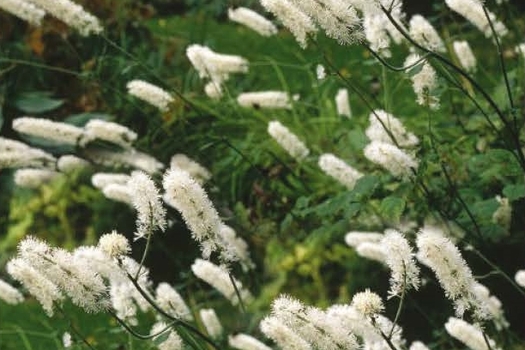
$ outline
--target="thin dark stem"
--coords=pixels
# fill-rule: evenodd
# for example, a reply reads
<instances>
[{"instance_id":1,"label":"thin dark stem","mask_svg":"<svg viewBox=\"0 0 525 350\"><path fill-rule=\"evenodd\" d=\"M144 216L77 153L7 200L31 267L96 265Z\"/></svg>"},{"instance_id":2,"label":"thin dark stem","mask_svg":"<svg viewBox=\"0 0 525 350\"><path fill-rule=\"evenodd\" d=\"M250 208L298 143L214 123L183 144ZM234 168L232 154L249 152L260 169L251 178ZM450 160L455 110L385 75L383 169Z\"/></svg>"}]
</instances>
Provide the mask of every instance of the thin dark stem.
<instances>
[{"instance_id":1,"label":"thin dark stem","mask_svg":"<svg viewBox=\"0 0 525 350\"><path fill-rule=\"evenodd\" d=\"M76 336L82 340L82 341L89 349L96 350L96 348L92 346L78 329L74 326L73 322L67 315L61 307L56 308L59 310L62 316L68 320L70 329Z\"/></svg>"},{"instance_id":2,"label":"thin dark stem","mask_svg":"<svg viewBox=\"0 0 525 350\"><path fill-rule=\"evenodd\" d=\"M111 310L109 310L110 315L115 318L116 321L132 335L137 338L143 340L151 339L156 337L160 335L172 327L176 324L176 320L172 322L160 331L154 334L148 335L144 335L139 333L135 331L128 325L127 325L125 321L121 319Z\"/></svg>"},{"instance_id":3,"label":"thin dark stem","mask_svg":"<svg viewBox=\"0 0 525 350\"><path fill-rule=\"evenodd\" d=\"M395 146L399 148L399 145L395 137L392 133L387 127L383 121L378 115L375 108L371 104L365 97L362 92L358 89L345 77L344 77L326 55L323 55L324 59L327 64L332 70L336 72L337 76L355 93L372 113L378 121L382 126L385 131L391 139Z\"/></svg>"},{"instance_id":4,"label":"thin dark stem","mask_svg":"<svg viewBox=\"0 0 525 350\"><path fill-rule=\"evenodd\" d=\"M242 300L241 294L236 283L234 278L230 272L228 272L228 275L231 282L234 288L236 294L238 298L240 307L243 313L246 313L246 310L243 299Z\"/></svg>"},{"instance_id":5,"label":"thin dark stem","mask_svg":"<svg viewBox=\"0 0 525 350\"><path fill-rule=\"evenodd\" d=\"M392 342L390 337L387 336L380 327L377 326L375 321L374 318L371 318L372 322L372 324L376 330L380 333L381 336L392 350L398 350ZM395 327L395 324L394 325Z\"/></svg>"},{"instance_id":6,"label":"thin dark stem","mask_svg":"<svg viewBox=\"0 0 525 350\"><path fill-rule=\"evenodd\" d=\"M516 284L514 280L503 271L495 264L481 253L481 252L471 246L470 246L465 249L472 251L486 263L491 267L500 275L505 279L523 296L525 296L525 292L520 286Z\"/></svg>"},{"instance_id":7,"label":"thin dark stem","mask_svg":"<svg viewBox=\"0 0 525 350\"><path fill-rule=\"evenodd\" d=\"M81 73L71 70L59 67L52 66L35 62L28 61L24 60L8 58L0 58L0 62L6 62L15 64L19 64L36 67L37 68L41 68L66 74L75 76L80 77L82 76L82 73Z\"/></svg>"},{"instance_id":8,"label":"thin dark stem","mask_svg":"<svg viewBox=\"0 0 525 350\"><path fill-rule=\"evenodd\" d=\"M512 128L507 119L496 103L480 84L461 68L456 65L448 59L440 54L428 49L414 41L402 26L397 21L383 5L380 5L382 10L391 22L396 28L412 45L436 59L442 63L452 68L456 72L466 79L478 91L494 110L504 125L512 136L513 141L515 144L517 155L515 154L521 166L525 171L525 156L521 149L518 132Z\"/></svg>"},{"instance_id":9,"label":"thin dark stem","mask_svg":"<svg viewBox=\"0 0 525 350\"><path fill-rule=\"evenodd\" d=\"M147 234L147 239L145 248L140 262L139 266L135 275L135 279L137 280L140 274L141 270L143 266L149 250L150 246L151 239L153 232L152 233L153 221L153 215L150 215L150 223ZM150 214L151 213L153 213L152 203L149 203Z\"/></svg>"},{"instance_id":10,"label":"thin dark stem","mask_svg":"<svg viewBox=\"0 0 525 350\"><path fill-rule=\"evenodd\" d=\"M376 52L367 45L365 43L361 44L377 59L381 62L384 66L393 71L400 72L408 70L418 65L427 59L427 58L431 55L427 53L424 55L419 59L413 63L406 66L400 67L393 66L390 64L384 59Z\"/></svg>"},{"instance_id":11,"label":"thin dark stem","mask_svg":"<svg viewBox=\"0 0 525 350\"><path fill-rule=\"evenodd\" d=\"M127 276L139 292L152 307L164 317L187 329L193 333L197 335L217 350L220 350L219 346L204 334L194 327L185 322L180 319L178 319L169 314L160 307L151 297L139 284L128 272Z\"/></svg>"},{"instance_id":12,"label":"thin dark stem","mask_svg":"<svg viewBox=\"0 0 525 350\"><path fill-rule=\"evenodd\" d=\"M483 330L481 331L485 342L488 348L488 350L492 350L492 347L484 331Z\"/></svg>"},{"instance_id":13,"label":"thin dark stem","mask_svg":"<svg viewBox=\"0 0 525 350\"><path fill-rule=\"evenodd\" d=\"M407 281L406 268L405 264L403 264L404 272L404 276L402 293L400 299L396 313L394 320L388 336L390 338L392 337L395 327L395 326L399 319L403 306L406 293L406 287Z\"/></svg>"},{"instance_id":14,"label":"thin dark stem","mask_svg":"<svg viewBox=\"0 0 525 350\"><path fill-rule=\"evenodd\" d=\"M103 34L101 36L108 44L116 49L135 62L143 68L157 80L161 83L163 81L152 69L136 57ZM189 106L195 110L200 112L196 105L189 100L178 90L174 89L173 91L177 97L178 97Z\"/></svg>"},{"instance_id":15,"label":"thin dark stem","mask_svg":"<svg viewBox=\"0 0 525 350\"><path fill-rule=\"evenodd\" d=\"M480 228L473 214L468 206L459 193L448 172L444 163L440 161L440 166L444 174L446 179L449 186L456 198L463 207L469 218L473 224L477 235L481 242L484 241L482 233Z\"/></svg>"},{"instance_id":16,"label":"thin dark stem","mask_svg":"<svg viewBox=\"0 0 525 350\"><path fill-rule=\"evenodd\" d=\"M489 23L498 52L498 56L501 69L504 79L506 89L510 107L513 117L514 127L517 131L517 119L516 112L509 81L502 50L500 41L494 26L492 19L491 19L485 6L482 6L485 15Z\"/></svg>"}]
</instances>

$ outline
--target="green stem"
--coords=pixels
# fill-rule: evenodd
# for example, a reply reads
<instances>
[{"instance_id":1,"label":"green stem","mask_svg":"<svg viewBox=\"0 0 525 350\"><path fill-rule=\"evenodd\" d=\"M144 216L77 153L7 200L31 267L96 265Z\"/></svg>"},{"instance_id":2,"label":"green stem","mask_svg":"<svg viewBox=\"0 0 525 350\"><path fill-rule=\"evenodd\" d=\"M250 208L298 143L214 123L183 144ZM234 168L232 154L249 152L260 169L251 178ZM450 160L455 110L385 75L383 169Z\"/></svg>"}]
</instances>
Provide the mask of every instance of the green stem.
<instances>
[{"instance_id":1,"label":"green stem","mask_svg":"<svg viewBox=\"0 0 525 350\"><path fill-rule=\"evenodd\" d=\"M234 278L230 272L228 272L228 275L231 282L234 288L236 294L238 298L240 307L243 313L246 313L246 310L245 305L240 292Z\"/></svg>"},{"instance_id":2,"label":"green stem","mask_svg":"<svg viewBox=\"0 0 525 350\"><path fill-rule=\"evenodd\" d=\"M398 350L394 345L391 340L390 337L386 336L386 334L376 325L375 320L372 316L371 318L372 324L376 330L380 333L381 336L385 341L389 347L393 350Z\"/></svg>"},{"instance_id":3,"label":"green stem","mask_svg":"<svg viewBox=\"0 0 525 350\"><path fill-rule=\"evenodd\" d=\"M396 325L400 317L403 306L406 293L406 283L407 285L406 276L406 267L404 263L403 264L405 273L404 274L403 283L403 287L402 292L394 320L390 331L388 337L391 338L393 334Z\"/></svg>"}]
</instances>

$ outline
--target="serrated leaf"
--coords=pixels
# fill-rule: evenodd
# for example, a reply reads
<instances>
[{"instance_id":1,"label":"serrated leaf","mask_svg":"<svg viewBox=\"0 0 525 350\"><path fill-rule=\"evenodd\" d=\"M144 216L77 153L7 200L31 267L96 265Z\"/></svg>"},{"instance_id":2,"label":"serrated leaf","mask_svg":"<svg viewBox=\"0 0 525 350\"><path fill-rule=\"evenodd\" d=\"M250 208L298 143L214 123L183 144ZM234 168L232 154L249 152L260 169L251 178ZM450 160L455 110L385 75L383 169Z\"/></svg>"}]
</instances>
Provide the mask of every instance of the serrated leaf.
<instances>
[{"instance_id":1,"label":"serrated leaf","mask_svg":"<svg viewBox=\"0 0 525 350\"><path fill-rule=\"evenodd\" d=\"M399 222L399 221L404 210L406 205L406 201L402 198L397 197L393 196L385 197L381 202L379 211L383 218L393 222Z\"/></svg>"},{"instance_id":2,"label":"serrated leaf","mask_svg":"<svg viewBox=\"0 0 525 350\"><path fill-rule=\"evenodd\" d=\"M43 113L54 110L58 108L63 105L65 101L61 99L57 99L50 97L52 93L46 92L39 91L35 92L26 92L15 98L14 103L15 107L21 111L26 113L35 114Z\"/></svg>"},{"instance_id":3,"label":"serrated leaf","mask_svg":"<svg viewBox=\"0 0 525 350\"><path fill-rule=\"evenodd\" d=\"M508 198L511 202L521 198L525 197L525 185L521 184L519 185L509 185L505 186L502 192L504 196Z\"/></svg>"},{"instance_id":4,"label":"serrated leaf","mask_svg":"<svg viewBox=\"0 0 525 350\"><path fill-rule=\"evenodd\" d=\"M86 125L90 120L95 119L99 119L103 120L108 121L112 120L113 118L111 115L102 113L91 113L87 112L87 113L74 114L64 119L63 122L74 125L80 127L82 127Z\"/></svg>"}]
</instances>

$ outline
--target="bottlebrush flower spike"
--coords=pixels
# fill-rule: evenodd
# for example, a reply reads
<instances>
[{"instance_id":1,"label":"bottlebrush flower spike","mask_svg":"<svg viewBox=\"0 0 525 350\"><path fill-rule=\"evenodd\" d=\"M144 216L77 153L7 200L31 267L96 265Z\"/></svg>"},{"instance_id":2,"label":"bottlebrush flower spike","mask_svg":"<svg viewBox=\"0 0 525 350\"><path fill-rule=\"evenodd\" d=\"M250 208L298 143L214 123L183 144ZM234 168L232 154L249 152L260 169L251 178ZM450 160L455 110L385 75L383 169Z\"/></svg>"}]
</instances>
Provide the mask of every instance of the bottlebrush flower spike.
<instances>
[{"instance_id":1,"label":"bottlebrush flower spike","mask_svg":"<svg viewBox=\"0 0 525 350\"><path fill-rule=\"evenodd\" d=\"M83 7L69 0L29 0L34 4L78 31L81 35L86 36L93 34L99 34L104 30L97 18L91 14L85 11Z\"/></svg>"},{"instance_id":2,"label":"bottlebrush flower spike","mask_svg":"<svg viewBox=\"0 0 525 350\"><path fill-rule=\"evenodd\" d=\"M477 296L475 290L476 282L469 267L463 258L458 248L447 238L433 230L427 230L423 228L418 235L416 242L419 250L417 256L419 261L433 270L447 297L454 302L457 317L462 317L465 311L471 310L478 319L484 319L489 316L486 307Z\"/></svg>"},{"instance_id":3,"label":"bottlebrush flower spike","mask_svg":"<svg viewBox=\"0 0 525 350\"><path fill-rule=\"evenodd\" d=\"M239 300L228 271L206 260L196 259L191 268L194 274L199 278L213 287L231 302L234 306L239 304ZM251 301L253 297L249 291L243 288L242 283L234 278L233 279L243 302L244 303Z\"/></svg>"},{"instance_id":4,"label":"bottlebrush flower spike","mask_svg":"<svg viewBox=\"0 0 525 350\"><path fill-rule=\"evenodd\" d=\"M132 174L131 178L127 184L129 188L133 205L137 211L137 228L135 234L135 240L142 238L147 238L148 236L153 234L156 229L163 231L166 229L166 211L163 206L159 192L152 179L144 172L137 171Z\"/></svg>"},{"instance_id":5,"label":"bottlebrush flower spike","mask_svg":"<svg viewBox=\"0 0 525 350\"><path fill-rule=\"evenodd\" d=\"M169 110L169 106L174 100L172 96L168 92L161 88L145 81L139 80L133 80L127 83L127 89L129 94L138 98L158 108L161 112L165 112Z\"/></svg>"},{"instance_id":6,"label":"bottlebrush flower spike","mask_svg":"<svg viewBox=\"0 0 525 350\"><path fill-rule=\"evenodd\" d=\"M287 152L294 158L300 161L307 157L309 153L309 149L305 145L296 135L289 131L289 129L284 126L278 121L271 121L268 125L268 133L273 137L276 142L280 144L283 149Z\"/></svg>"},{"instance_id":7,"label":"bottlebrush flower spike","mask_svg":"<svg viewBox=\"0 0 525 350\"><path fill-rule=\"evenodd\" d=\"M41 22L45 15L45 11L34 5L31 2L23 0L0 0L0 8L9 13L17 17L30 23L31 25L40 26Z\"/></svg>"},{"instance_id":8,"label":"bottlebrush flower spike","mask_svg":"<svg viewBox=\"0 0 525 350\"><path fill-rule=\"evenodd\" d=\"M235 9L228 9L228 18L232 21L242 24L258 33L263 36L271 36L277 33L277 29L273 23L267 19L256 12L250 9L242 7L239 7Z\"/></svg>"},{"instance_id":9,"label":"bottlebrush flower spike","mask_svg":"<svg viewBox=\"0 0 525 350\"><path fill-rule=\"evenodd\" d=\"M305 49L307 45L307 40L308 36L313 36L317 32L317 28L310 17L300 9L292 2L287 0L261 0L261 5L269 12L273 14L281 21L283 25L291 31L301 48Z\"/></svg>"},{"instance_id":10,"label":"bottlebrush flower spike","mask_svg":"<svg viewBox=\"0 0 525 350\"><path fill-rule=\"evenodd\" d=\"M352 167L345 163L344 161L332 154L326 154L322 154L318 160L318 164L321 170L342 184L348 188L346 189L352 190L356 184L357 180L364 175Z\"/></svg>"}]
</instances>

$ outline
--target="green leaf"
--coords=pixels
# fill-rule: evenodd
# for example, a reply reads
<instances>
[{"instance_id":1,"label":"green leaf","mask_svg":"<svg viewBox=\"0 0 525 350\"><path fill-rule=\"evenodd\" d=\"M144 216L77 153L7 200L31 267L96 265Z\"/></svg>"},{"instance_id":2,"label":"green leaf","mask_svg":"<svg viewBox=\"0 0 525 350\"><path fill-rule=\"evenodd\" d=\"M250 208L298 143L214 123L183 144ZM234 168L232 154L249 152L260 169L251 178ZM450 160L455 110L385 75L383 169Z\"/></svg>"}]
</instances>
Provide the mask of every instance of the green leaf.
<instances>
[{"instance_id":1,"label":"green leaf","mask_svg":"<svg viewBox=\"0 0 525 350\"><path fill-rule=\"evenodd\" d=\"M399 222L401 216L404 210L406 205L406 201L402 198L397 197L393 196L385 197L381 202L379 210L380 210L380 213L384 218L393 222Z\"/></svg>"},{"instance_id":2,"label":"green leaf","mask_svg":"<svg viewBox=\"0 0 525 350\"><path fill-rule=\"evenodd\" d=\"M36 114L43 113L54 110L58 108L64 104L65 100L51 98L51 93L43 91L37 91L35 92L29 92L23 93L14 100L14 104L16 108L23 112L32 114Z\"/></svg>"},{"instance_id":3,"label":"green leaf","mask_svg":"<svg viewBox=\"0 0 525 350\"><path fill-rule=\"evenodd\" d=\"M74 114L64 119L63 122L74 125L80 127L82 127L86 125L90 120L94 119L98 119L108 121L114 119L112 115L101 113L91 113L87 112L87 113Z\"/></svg>"},{"instance_id":4,"label":"green leaf","mask_svg":"<svg viewBox=\"0 0 525 350\"><path fill-rule=\"evenodd\" d=\"M511 202L521 198L525 197L525 185L521 184L519 185L509 185L505 186L502 192L504 196L508 198Z\"/></svg>"},{"instance_id":5,"label":"green leaf","mask_svg":"<svg viewBox=\"0 0 525 350\"><path fill-rule=\"evenodd\" d=\"M471 158L468 163L469 170L480 177L485 182L489 183L497 180L502 181L506 178L514 176L521 176L522 171L514 155L510 151L502 149L492 149L483 154L477 155Z\"/></svg>"}]
</instances>

